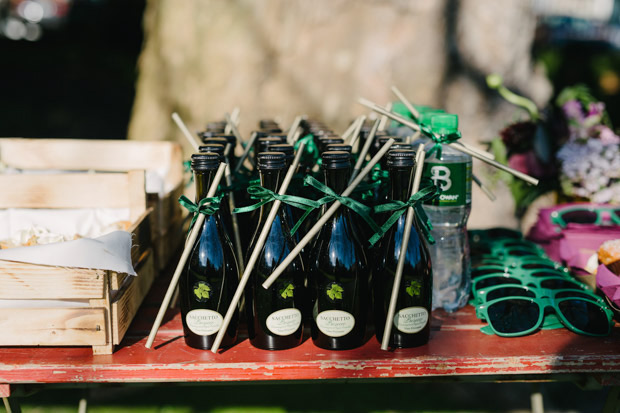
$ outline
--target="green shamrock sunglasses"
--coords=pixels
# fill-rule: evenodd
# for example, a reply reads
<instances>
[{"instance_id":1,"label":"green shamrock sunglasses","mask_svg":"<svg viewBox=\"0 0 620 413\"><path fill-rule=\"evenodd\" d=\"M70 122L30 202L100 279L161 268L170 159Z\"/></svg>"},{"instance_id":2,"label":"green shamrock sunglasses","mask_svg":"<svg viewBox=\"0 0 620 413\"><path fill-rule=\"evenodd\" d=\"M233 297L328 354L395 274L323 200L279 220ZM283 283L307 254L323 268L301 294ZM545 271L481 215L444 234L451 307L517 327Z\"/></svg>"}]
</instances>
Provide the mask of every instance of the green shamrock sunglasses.
<instances>
[{"instance_id":1,"label":"green shamrock sunglasses","mask_svg":"<svg viewBox=\"0 0 620 413\"><path fill-rule=\"evenodd\" d=\"M472 302L473 305L482 304L500 298L511 296L515 296L533 298L541 298L545 297L557 299L566 297L579 298L585 298L604 303L603 299L587 289L588 288L585 284L577 285L573 288L557 289L547 289L534 287L526 285L510 284L503 284L477 290L477 294Z\"/></svg>"},{"instance_id":2,"label":"green shamrock sunglasses","mask_svg":"<svg viewBox=\"0 0 620 413\"><path fill-rule=\"evenodd\" d=\"M552 309L557 315L562 324L575 333L590 336L607 336L611 330L613 313L599 301L581 297L564 297L560 298L548 297L538 298L515 296L501 297L476 306L476 315L480 318L485 320L496 335L504 337L512 337L521 336L533 333L541 327L547 308Z\"/></svg>"}]
</instances>

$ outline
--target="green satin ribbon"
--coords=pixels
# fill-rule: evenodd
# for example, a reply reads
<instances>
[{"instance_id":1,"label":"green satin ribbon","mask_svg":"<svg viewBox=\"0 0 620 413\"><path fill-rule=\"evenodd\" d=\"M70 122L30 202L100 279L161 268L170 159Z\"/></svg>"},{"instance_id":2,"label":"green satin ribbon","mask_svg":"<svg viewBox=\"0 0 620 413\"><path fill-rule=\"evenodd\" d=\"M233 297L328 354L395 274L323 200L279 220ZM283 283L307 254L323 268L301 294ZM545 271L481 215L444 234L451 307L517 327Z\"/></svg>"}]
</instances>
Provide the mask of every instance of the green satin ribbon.
<instances>
[{"instance_id":1,"label":"green satin ribbon","mask_svg":"<svg viewBox=\"0 0 620 413\"><path fill-rule=\"evenodd\" d=\"M442 145L452 143L456 141L461 138L461 133L457 131L458 132L446 135L438 135L433 133L429 137L434 141L434 145L428 152L426 156L428 159L432 154L436 152L436 158L441 160L442 154Z\"/></svg>"},{"instance_id":2,"label":"green satin ribbon","mask_svg":"<svg viewBox=\"0 0 620 413\"><path fill-rule=\"evenodd\" d=\"M396 200L374 207L374 213L382 213L394 211L393 213L373 236L369 240L370 245L374 246L397 221L405 213L410 206L415 210L415 217L419 222L422 233L429 243L434 244L435 241L430 232L432 229L432 224L422 206L424 202L432 200L440 194L438 188L434 185L429 180L423 188L409 198L407 202Z\"/></svg>"},{"instance_id":3,"label":"green satin ribbon","mask_svg":"<svg viewBox=\"0 0 620 413\"><path fill-rule=\"evenodd\" d=\"M261 200L257 203L250 206L235 208L232 213L245 213L253 211L272 201L277 200L290 206L304 210L305 212L291 230L290 234L294 235L305 219L313 210L323 205L317 201L291 195L281 195L271 190L264 188L258 184L253 186L248 187L247 191L252 199Z\"/></svg>"},{"instance_id":4,"label":"green satin ribbon","mask_svg":"<svg viewBox=\"0 0 620 413\"><path fill-rule=\"evenodd\" d=\"M199 214L210 216L219 210L220 204L223 198L224 194L220 194L213 197L207 197L200 200L197 204L193 202L185 196L183 195L179 198L178 202L191 213L193 214L189 229L190 231L195 223Z\"/></svg>"},{"instance_id":5,"label":"green satin ribbon","mask_svg":"<svg viewBox=\"0 0 620 413\"><path fill-rule=\"evenodd\" d=\"M301 138L294 144L295 151L297 151L302 142L305 144L305 148L303 157L304 159L304 163L310 163L314 164L318 163L321 159L319 150L314 140L314 137L311 133Z\"/></svg>"},{"instance_id":6,"label":"green satin ribbon","mask_svg":"<svg viewBox=\"0 0 620 413\"><path fill-rule=\"evenodd\" d=\"M329 187L308 174L304 180L304 185L308 185L326 194L326 196L318 200L321 205L337 200L360 216L375 232L380 230L380 228L371 217L371 208L351 198L342 196L338 194Z\"/></svg>"}]
</instances>

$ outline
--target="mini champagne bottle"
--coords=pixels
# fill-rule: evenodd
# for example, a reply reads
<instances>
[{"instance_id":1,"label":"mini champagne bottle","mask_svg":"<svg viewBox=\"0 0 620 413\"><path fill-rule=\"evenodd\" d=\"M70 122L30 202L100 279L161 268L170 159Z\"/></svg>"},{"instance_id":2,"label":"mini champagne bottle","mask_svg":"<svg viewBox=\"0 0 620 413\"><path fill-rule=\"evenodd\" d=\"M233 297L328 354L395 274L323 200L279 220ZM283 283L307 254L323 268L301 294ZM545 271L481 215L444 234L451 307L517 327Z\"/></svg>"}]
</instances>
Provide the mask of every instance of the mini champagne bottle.
<instances>
[{"instance_id":1,"label":"mini champagne bottle","mask_svg":"<svg viewBox=\"0 0 620 413\"><path fill-rule=\"evenodd\" d=\"M416 347L427 343L429 339L432 296L432 271L430 254L418 228L417 219L414 219L410 234L410 238L405 257L405 261L389 343L393 347ZM383 335L396 269L399 261L406 216L405 211L383 237L378 247L376 266L373 275L374 308L376 337L381 343ZM411 150L395 150L388 153L387 162L389 173L391 199L405 202L409 199L415 167L415 152Z\"/></svg>"},{"instance_id":2,"label":"mini champagne bottle","mask_svg":"<svg viewBox=\"0 0 620 413\"><path fill-rule=\"evenodd\" d=\"M269 289L263 289L262 284L288 255L295 246L284 213L284 208L280 207L272 224L267 238L252 272L245 291L246 306L248 318L248 333L252 346L267 350L278 350L291 348L301 344L303 329L303 310L307 308L305 291L304 266L300 255L293 261ZM280 186L285 166L285 154L278 152L264 152L257 155L257 162L262 186L276 192ZM252 252L271 209L273 202L261 206L258 225L251 242L248 254Z\"/></svg>"},{"instance_id":3,"label":"mini champagne bottle","mask_svg":"<svg viewBox=\"0 0 620 413\"><path fill-rule=\"evenodd\" d=\"M312 318L312 338L315 345L324 349L341 350L354 348L362 345L365 333L368 308L370 304L369 295L369 272L364 249L358 238L359 232L348 208L342 206L323 226L310 253L310 283L312 287L312 297L314 302ZM329 151L322 154L322 162L326 185L337 193L342 193L347 186L350 176L351 154L343 151Z\"/></svg>"},{"instance_id":4,"label":"mini champagne bottle","mask_svg":"<svg viewBox=\"0 0 620 413\"><path fill-rule=\"evenodd\" d=\"M233 246L222 222L219 211L206 217L199 235L183 270L180 280L180 301L185 340L188 346L200 349L210 349L238 285L238 268ZM205 197L218 168L220 158L218 154L209 152L192 155L192 164L196 185L196 204ZM238 313L235 313L222 342L222 347L232 346L236 341L238 320Z\"/></svg>"}]
</instances>

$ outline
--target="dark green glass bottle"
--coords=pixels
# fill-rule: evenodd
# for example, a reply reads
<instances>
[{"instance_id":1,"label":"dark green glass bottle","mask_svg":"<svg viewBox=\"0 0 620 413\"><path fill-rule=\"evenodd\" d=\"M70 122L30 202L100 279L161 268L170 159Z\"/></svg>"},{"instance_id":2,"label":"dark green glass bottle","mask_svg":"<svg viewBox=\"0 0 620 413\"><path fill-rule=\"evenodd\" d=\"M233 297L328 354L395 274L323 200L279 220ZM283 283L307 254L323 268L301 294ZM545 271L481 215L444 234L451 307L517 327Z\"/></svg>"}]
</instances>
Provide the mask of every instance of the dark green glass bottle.
<instances>
[{"instance_id":1,"label":"dark green glass bottle","mask_svg":"<svg viewBox=\"0 0 620 413\"><path fill-rule=\"evenodd\" d=\"M280 207L272 224L267 238L252 272L246 288L245 295L248 320L248 334L252 345L258 348L269 350L278 350L291 348L301 344L303 332L303 312L307 308L306 299L304 268L302 259L299 255L286 269L269 289L263 289L262 284L288 255L295 246L284 213L284 208ZM284 176L285 162L285 154L278 152L263 152L256 157L262 186L273 191L277 191ZM252 252L271 209L273 202L261 206L258 225L251 242L248 254Z\"/></svg>"},{"instance_id":2,"label":"dark green glass bottle","mask_svg":"<svg viewBox=\"0 0 620 413\"><path fill-rule=\"evenodd\" d=\"M233 247L218 212L206 217L199 235L183 270L180 280L180 301L185 341L188 346L200 349L210 349L238 285L238 267ZM205 197L218 168L220 157L215 153L201 153L192 155L192 164L196 185L196 203ZM236 341L238 321L238 312L236 312L227 330L222 343L222 347L232 346Z\"/></svg>"},{"instance_id":3,"label":"dark green glass bottle","mask_svg":"<svg viewBox=\"0 0 620 413\"><path fill-rule=\"evenodd\" d=\"M310 284L312 288L313 307L312 338L315 345L322 348L334 350L350 349L362 345L365 333L368 308L370 304L369 295L369 271L363 246L358 237L359 232L348 208L342 206L322 227L310 252ZM350 175L351 154L343 151L330 151L322 153L322 164L325 176L325 183L337 193L342 193L347 186Z\"/></svg>"},{"instance_id":4,"label":"dark green glass bottle","mask_svg":"<svg viewBox=\"0 0 620 413\"><path fill-rule=\"evenodd\" d=\"M426 344L429 340L432 297L432 271L430 254L418 228L417 219L414 219L411 229L410 238L405 257L405 261L389 343L391 347L414 347ZM406 217L406 211L383 237L379 246L373 280L375 325L376 337L381 343L383 335L395 274L399 259ZM415 152L410 150L397 150L388 152L387 164L391 186L391 199L406 202L411 195L411 186L415 168Z\"/></svg>"}]
</instances>

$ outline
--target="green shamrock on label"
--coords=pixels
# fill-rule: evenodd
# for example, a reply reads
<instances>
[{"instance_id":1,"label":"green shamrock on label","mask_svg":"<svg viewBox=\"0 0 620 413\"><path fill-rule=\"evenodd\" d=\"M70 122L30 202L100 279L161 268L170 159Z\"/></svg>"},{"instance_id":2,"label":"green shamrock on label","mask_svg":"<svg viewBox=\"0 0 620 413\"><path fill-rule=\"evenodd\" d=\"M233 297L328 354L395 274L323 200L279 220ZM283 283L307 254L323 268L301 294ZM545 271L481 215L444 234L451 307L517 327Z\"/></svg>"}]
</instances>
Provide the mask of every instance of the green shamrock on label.
<instances>
[{"instance_id":1,"label":"green shamrock on label","mask_svg":"<svg viewBox=\"0 0 620 413\"><path fill-rule=\"evenodd\" d=\"M210 293L211 289L206 283L200 282L194 286L194 293L198 300L205 301L210 298Z\"/></svg>"},{"instance_id":2,"label":"green shamrock on label","mask_svg":"<svg viewBox=\"0 0 620 413\"><path fill-rule=\"evenodd\" d=\"M336 283L332 283L329 287L326 292L330 299L333 300L341 300L342 298L342 292L344 291L342 287Z\"/></svg>"},{"instance_id":3,"label":"green shamrock on label","mask_svg":"<svg viewBox=\"0 0 620 413\"><path fill-rule=\"evenodd\" d=\"M420 295L421 289L421 284L417 281L410 281L409 285L406 289L407 294L411 296L412 298L415 294L416 296Z\"/></svg>"},{"instance_id":4,"label":"green shamrock on label","mask_svg":"<svg viewBox=\"0 0 620 413\"><path fill-rule=\"evenodd\" d=\"M280 294L282 297L283 298L292 298L294 294L294 287L293 285L289 283L286 287L286 288L280 290Z\"/></svg>"}]
</instances>

